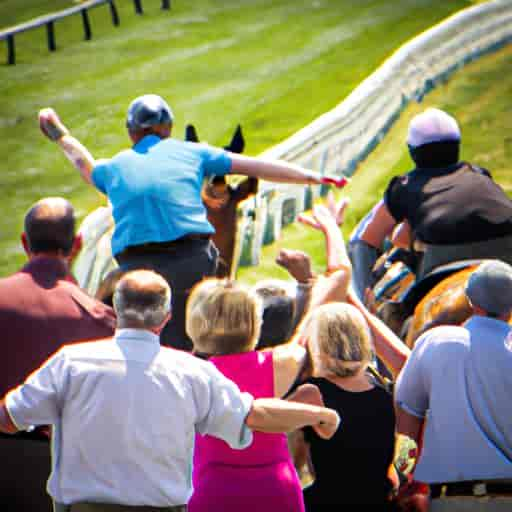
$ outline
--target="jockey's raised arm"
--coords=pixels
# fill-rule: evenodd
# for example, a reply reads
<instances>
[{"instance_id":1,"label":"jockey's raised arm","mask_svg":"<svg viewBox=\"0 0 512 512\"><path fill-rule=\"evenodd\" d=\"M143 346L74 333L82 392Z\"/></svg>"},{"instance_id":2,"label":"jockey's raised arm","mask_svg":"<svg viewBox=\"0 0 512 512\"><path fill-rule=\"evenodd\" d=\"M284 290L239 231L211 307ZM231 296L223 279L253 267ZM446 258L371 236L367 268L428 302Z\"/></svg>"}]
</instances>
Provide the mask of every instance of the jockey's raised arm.
<instances>
[{"instance_id":1,"label":"jockey's raised arm","mask_svg":"<svg viewBox=\"0 0 512 512\"><path fill-rule=\"evenodd\" d=\"M50 108L44 108L39 113L39 122L42 132L52 141L58 144L67 158L79 172L85 182L92 184L91 173L96 165L96 161L87 148L77 139L69 134L69 131L59 118L55 111Z\"/></svg>"}]
</instances>

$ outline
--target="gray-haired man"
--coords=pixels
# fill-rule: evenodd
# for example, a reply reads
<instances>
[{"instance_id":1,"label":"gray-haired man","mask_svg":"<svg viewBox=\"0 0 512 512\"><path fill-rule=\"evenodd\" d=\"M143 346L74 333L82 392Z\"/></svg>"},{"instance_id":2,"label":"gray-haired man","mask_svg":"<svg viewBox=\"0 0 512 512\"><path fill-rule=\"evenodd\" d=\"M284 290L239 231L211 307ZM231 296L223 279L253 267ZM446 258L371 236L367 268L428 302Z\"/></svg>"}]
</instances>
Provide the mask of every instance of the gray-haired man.
<instances>
[{"instance_id":1,"label":"gray-haired man","mask_svg":"<svg viewBox=\"0 0 512 512\"><path fill-rule=\"evenodd\" d=\"M423 448L415 472L415 479L431 484L433 511L512 510L512 424L510 410L510 398L512 394L512 328L508 323L512 310L512 266L496 260L491 260L480 265L467 282L466 293L475 314L462 326L444 326L431 329L419 338L396 383L397 425L398 431L418 441L424 426Z\"/></svg>"},{"instance_id":2,"label":"gray-haired man","mask_svg":"<svg viewBox=\"0 0 512 512\"><path fill-rule=\"evenodd\" d=\"M154 272L141 270L128 273L118 283L114 296L114 305L118 318L118 328L113 339L64 347L51 358L21 386L7 394L0 404L0 431L11 432L39 424L53 424L53 470L47 488L61 511L92 512L184 511L191 492L189 473L195 433L209 434L221 438L234 448L241 449L252 443L252 430L283 433L309 424L327 439L335 433L339 422L336 412L322 407L319 395L304 400L315 405L270 399L253 400L251 395L242 392L212 365L184 352L160 346L158 335L170 316L170 290L165 280Z\"/></svg>"}]
</instances>

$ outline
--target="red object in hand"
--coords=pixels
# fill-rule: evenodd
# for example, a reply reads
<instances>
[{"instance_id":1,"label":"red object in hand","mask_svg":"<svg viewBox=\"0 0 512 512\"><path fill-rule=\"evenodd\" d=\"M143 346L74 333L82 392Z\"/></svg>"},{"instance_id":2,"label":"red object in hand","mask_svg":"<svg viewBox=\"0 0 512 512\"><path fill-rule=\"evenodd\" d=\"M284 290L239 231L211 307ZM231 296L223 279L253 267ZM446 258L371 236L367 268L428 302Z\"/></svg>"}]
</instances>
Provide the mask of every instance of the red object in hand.
<instances>
[{"instance_id":1,"label":"red object in hand","mask_svg":"<svg viewBox=\"0 0 512 512\"><path fill-rule=\"evenodd\" d=\"M323 176L321 179L322 184L330 185L334 185L338 188L342 188L348 184L349 180L345 177L343 176L339 178Z\"/></svg>"}]
</instances>

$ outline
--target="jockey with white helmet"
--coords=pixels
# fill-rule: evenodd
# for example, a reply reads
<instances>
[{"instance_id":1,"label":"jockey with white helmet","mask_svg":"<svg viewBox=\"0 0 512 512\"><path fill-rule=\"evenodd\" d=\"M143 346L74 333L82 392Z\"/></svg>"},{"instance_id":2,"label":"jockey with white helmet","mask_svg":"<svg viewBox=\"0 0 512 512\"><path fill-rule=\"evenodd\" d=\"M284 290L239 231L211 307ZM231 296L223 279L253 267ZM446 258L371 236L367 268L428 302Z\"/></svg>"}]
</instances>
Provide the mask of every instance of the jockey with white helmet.
<instances>
[{"instance_id":1,"label":"jockey with white helmet","mask_svg":"<svg viewBox=\"0 0 512 512\"><path fill-rule=\"evenodd\" d=\"M508 261L512 260L512 202L498 184L494 182L488 171L459 160L460 140L460 129L455 119L441 110L430 108L412 119L409 125L407 141L411 157L416 165L415 169L405 175L392 178L381 200L365 218L351 238L351 255L353 259L356 290L362 295L365 288L372 285L371 270L379 249L398 224L403 223L401 238L420 241L426 250L418 277L422 277L438 266L458 260L496 258Z\"/></svg>"}]
</instances>

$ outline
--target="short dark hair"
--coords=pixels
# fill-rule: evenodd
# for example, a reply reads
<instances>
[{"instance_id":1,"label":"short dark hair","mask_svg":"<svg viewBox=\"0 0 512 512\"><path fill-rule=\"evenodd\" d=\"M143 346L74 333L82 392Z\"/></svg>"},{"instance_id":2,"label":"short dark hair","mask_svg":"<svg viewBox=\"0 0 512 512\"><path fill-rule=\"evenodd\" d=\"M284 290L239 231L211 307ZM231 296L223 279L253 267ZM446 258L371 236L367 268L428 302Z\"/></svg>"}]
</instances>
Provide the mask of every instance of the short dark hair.
<instances>
[{"instance_id":1,"label":"short dark hair","mask_svg":"<svg viewBox=\"0 0 512 512\"><path fill-rule=\"evenodd\" d=\"M292 334L295 310L295 299L287 295L266 296L263 300L263 307L262 324L257 349L261 349L275 346L287 342Z\"/></svg>"},{"instance_id":2,"label":"short dark hair","mask_svg":"<svg viewBox=\"0 0 512 512\"><path fill-rule=\"evenodd\" d=\"M66 199L56 197L42 199L33 205L25 216L24 228L29 248L32 253L54 252L56 253L61 252L65 255L69 254L72 248L75 236L75 218L73 206Z\"/></svg>"}]
</instances>

